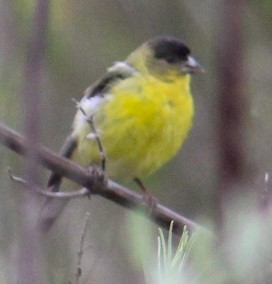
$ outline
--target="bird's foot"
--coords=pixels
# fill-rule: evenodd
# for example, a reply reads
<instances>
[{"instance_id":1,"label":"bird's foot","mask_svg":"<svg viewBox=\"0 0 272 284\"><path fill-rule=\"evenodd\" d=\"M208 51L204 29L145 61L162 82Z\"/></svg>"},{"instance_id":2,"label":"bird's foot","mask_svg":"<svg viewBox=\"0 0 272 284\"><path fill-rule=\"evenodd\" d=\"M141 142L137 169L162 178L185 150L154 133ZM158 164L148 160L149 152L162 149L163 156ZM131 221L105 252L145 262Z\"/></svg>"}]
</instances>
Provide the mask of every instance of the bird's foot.
<instances>
[{"instance_id":1,"label":"bird's foot","mask_svg":"<svg viewBox=\"0 0 272 284\"><path fill-rule=\"evenodd\" d=\"M92 166L90 167L89 168L90 174L93 178L94 181L93 184L94 185L96 189L104 188L107 181L107 179L104 171L97 167ZM90 193L91 194L93 190L90 188L88 188L88 189Z\"/></svg>"},{"instance_id":2,"label":"bird's foot","mask_svg":"<svg viewBox=\"0 0 272 284\"><path fill-rule=\"evenodd\" d=\"M158 202L158 198L157 198L153 195L147 192L146 191L143 195L143 199L142 197L143 202L147 205L147 210L148 214L152 214L155 209L156 209Z\"/></svg>"},{"instance_id":3,"label":"bird's foot","mask_svg":"<svg viewBox=\"0 0 272 284\"><path fill-rule=\"evenodd\" d=\"M158 199L156 197L149 193L149 192L144 185L142 181L138 178L134 178L134 180L141 190L142 190L143 194L143 202L147 205L148 209L148 213L151 214L155 209L158 203Z\"/></svg>"}]
</instances>

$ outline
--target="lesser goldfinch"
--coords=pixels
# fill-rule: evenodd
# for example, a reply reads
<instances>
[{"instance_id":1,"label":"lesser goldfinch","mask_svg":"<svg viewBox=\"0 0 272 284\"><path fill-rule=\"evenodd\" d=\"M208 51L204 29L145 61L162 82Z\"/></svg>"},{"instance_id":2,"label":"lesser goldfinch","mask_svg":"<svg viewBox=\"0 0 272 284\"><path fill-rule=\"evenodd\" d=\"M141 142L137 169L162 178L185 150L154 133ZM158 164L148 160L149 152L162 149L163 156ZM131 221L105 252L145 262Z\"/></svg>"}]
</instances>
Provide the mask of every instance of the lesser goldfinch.
<instances>
[{"instance_id":1,"label":"lesser goldfinch","mask_svg":"<svg viewBox=\"0 0 272 284\"><path fill-rule=\"evenodd\" d=\"M194 107L190 87L191 74L204 71L203 69L190 54L190 50L181 39L169 36L160 36L147 41L130 54L125 61L117 62L109 68L104 76L85 91L84 96L80 102L73 124L73 129L61 151L62 155L87 166L100 164L101 159L96 140L91 134L90 126L86 120L86 116L93 116L94 123L107 157L107 166L106 175L117 180L128 180L146 176L156 171L173 157L177 153L184 141L192 125L192 120L194 113ZM61 181L61 176L53 172L47 185L58 192ZM47 221L48 225L54 218L50 215Z\"/></svg>"}]
</instances>

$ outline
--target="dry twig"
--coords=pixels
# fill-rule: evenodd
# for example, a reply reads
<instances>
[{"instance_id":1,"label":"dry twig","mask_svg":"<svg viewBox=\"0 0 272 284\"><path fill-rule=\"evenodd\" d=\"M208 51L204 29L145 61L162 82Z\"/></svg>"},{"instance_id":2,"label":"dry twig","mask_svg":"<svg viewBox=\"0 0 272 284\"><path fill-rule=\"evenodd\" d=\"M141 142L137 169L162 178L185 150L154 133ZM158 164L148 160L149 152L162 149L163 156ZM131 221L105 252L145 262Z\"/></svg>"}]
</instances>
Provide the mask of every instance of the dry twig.
<instances>
[{"instance_id":1,"label":"dry twig","mask_svg":"<svg viewBox=\"0 0 272 284\"><path fill-rule=\"evenodd\" d=\"M90 217L90 213L88 212L87 211L84 224L81 235L78 251L77 255L78 255L77 265L76 274L76 284L79 284L80 282L80 278L82 274L82 270L81 266L83 253L83 247L87 231L87 228L89 223Z\"/></svg>"},{"instance_id":2,"label":"dry twig","mask_svg":"<svg viewBox=\"0 0 272 284\"><path fill-rule=\"evenodd\" d=\"M65 199L68 199L81 198L85 196L89 196L91 191L86 188L82 188L79 190L67 192L52 192L40 189L37 185L36 188L36 192L42 195L49 197ZM21 177L20 177L13 175L10 168L8 168L8 172L10 179L22 185L27 188L29 187L29 186L26 180Z\"/></svg>"},{"instance_id":3,"label":"dry twig","mask_svg":"<svg viewBox=\"0 0 272 284\"><path fill-rule=\"evenodd\" d=\"M107 159L105 151L99 135L94 124L94 114L90 116L87 115L85 111L80 105L80 104L77 100L73 99L72 99L76 104L77 107L82 113L85 117L86 121L89 125L93 135L96 140L99 152L101 159L101 171L104 173L106 170L106 161Z\"/></svg>"}]
</instances>

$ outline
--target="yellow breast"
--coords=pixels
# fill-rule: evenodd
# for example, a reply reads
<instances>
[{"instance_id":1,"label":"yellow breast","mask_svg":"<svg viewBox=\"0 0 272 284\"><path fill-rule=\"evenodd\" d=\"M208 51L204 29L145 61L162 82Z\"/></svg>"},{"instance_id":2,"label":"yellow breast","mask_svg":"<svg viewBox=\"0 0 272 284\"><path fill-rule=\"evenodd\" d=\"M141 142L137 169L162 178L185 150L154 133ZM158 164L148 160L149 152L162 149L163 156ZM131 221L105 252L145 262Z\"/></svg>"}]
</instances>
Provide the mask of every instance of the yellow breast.
<instances>
[{"instance_id":1,"label":"yellow breast","mask_svg":"<svg viewBox=\"0 0 272 284\"><path fill-rule=\"evenodd\" d=\"M139 75L123 81L116 85L107 96L97 109L95 116L95 123L101 138L108 159L107 164L107 172L110 177L117 179L130 179L136 177L140 177L151 174L172 158L180 148L190 129L194 112L192 99L189 86L190 82L190 76L186 75L178 78L175 82L163 82L151 76L141 76ZM77 155L81 163L85 164L98 163L100 159L95 140L85 138L90 130L86 124L80 131L79 145ZM90 112L94 111L90 109L85 111Z\"/></svg>"}]
</instances>

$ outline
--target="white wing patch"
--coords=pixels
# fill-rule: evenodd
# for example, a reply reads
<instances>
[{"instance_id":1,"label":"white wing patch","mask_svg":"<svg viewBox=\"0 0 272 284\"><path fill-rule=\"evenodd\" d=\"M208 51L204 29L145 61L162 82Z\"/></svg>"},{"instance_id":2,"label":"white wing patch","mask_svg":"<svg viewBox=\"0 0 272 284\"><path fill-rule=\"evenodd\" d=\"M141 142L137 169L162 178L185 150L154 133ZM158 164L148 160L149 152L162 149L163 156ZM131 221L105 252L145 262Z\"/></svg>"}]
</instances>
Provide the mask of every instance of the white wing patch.
<instances>
[{"instance_id":1,"label":"white wing patch","mask_svg":"<svg viewBox=\"0 0 272 284\"><path fill-rule=\"evenodd\" d=\"M87 116L95 115L99 110L101 104L110 101L115 98L111 94L105 93L103 89L103 84L102 86L101 96L97 91L94 96L89 96L93 89L92 86L85 91L85 95L80 102L78 110L75 117L73 125L74 133L76 135L82 132L82 131L86 125L86 117L82 111L83 109ZM125 61L120 61L115 63L112 67L108 68L108 72L113 72L112 76L113 81L115 80L115 73L120 75L121 79L128 77L134 74L137 70ZM120 79L117 75L116 79ZM111 79L111 77L108 78ZM103 79L102 82L103 83Z\"/></svg>"},{"instance_id":2,"label":"white wing patch","mask_svg":"<svg viewBox=\"0 0 272 284\"><path fill-rule=\"evenodd\" d=\"M96 96L89 98L83 97L80 103L80 107L89 115L90 115L94 112L96 112L99 107L99 105L103 102L104 98L100 96Z\"/></svg>"},{"instance_id":3,"label":"white wing patch","mask_svg":"<svg viewBox=\"0 0 272 284\"><path fill-rule=\"evenodd\" d=\"M109 72L115 72L127 74L127 73L130 74L130 73L132 74L136 72L136 69L126 62L124 61L119 61L115 62L113 66L110 67L106 70Z\"/></svg>"},{"instance_id":4,"label":"white wing patch","mask_svg":"<svg viewBox=\"0 0 272 284\"><path fill-rule=\"evenodd\" d=\"M77 111L74 121L73 126L75 132L81 132L81 130L86 124L86 117L83 113L82 111L83 109L87 116L90 116L98 112L101 104L105 99L104 97L96 96L95 97L87 98L88 97L83 97L79 104L79 108L80 107ZM82 109L82 110L80 109L81 107Z\"/></svg>"}]
</instances>

